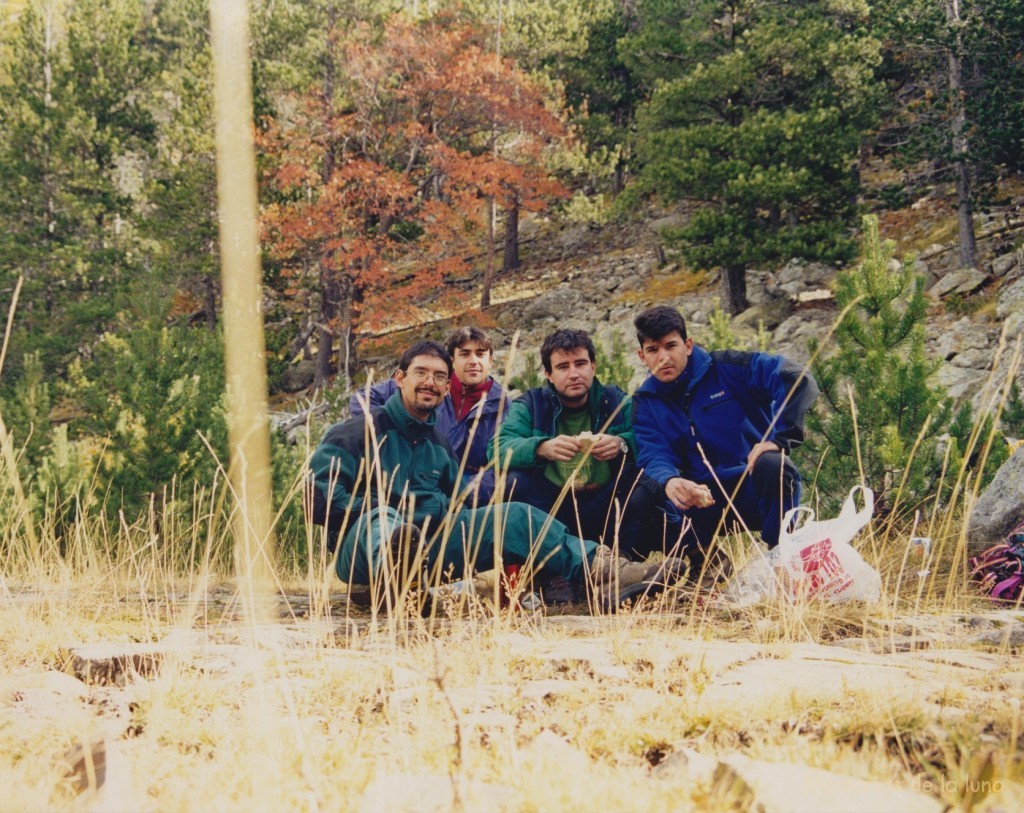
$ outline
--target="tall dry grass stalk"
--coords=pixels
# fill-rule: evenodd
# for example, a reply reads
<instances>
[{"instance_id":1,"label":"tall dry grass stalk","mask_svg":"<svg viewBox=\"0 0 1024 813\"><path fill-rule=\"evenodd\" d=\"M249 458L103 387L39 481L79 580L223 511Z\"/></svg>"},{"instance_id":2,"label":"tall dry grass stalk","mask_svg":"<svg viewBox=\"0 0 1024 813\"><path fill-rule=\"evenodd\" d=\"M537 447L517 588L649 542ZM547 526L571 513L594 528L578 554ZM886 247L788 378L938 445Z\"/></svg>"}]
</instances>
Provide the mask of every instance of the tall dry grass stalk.
<instances>
[{"instance_id":1,"label":"tall dry grass stalk","mask_svg":"<svg viewBox=\"0 0 1024 813\"><path fill-rule=\"evenodd\" d=\"M767 761L797 763L928 793L959 810L1024 809L1019 661L1009 642L961 657L997 658L998 668L941 684L939 705L865 684L818 694L782 668L801 652L827 658L819 646L855 636L884 651L898 648L899 631L990 608L965 584L965 522L977 493L980 467L994 440L976 433L963 459L978 451L979 463L942 473L951 497L891 514L873 523L856 545L883 577L882 600L877 606L831 605L781 596L739 611L714 608L696 591L668 591L611 616L574 619L498 608L499 576L478 592L435 605L425 619L408 589L392 596L383 586L396 563L384 557L371 588L378 599L369 612L344 602L324 529L306 523L301 543L309 555L299 560L285 547L267 562L281 623L256 623L244 608L252 595L231 565L238 538L229 518L238 493L222 470L206 488L174 482L141 518L110 514L100 495L80 494L70 515L53 505L36 517L17 508L0 513L0 566L5 577L0 609L0 776L5 790L0 808L15 810L258 810L425 809L425 799L437 800L436 808L491 811L629 809L725 811L750 806L749 790L736 781L669 771L656 779L651 767L687 747L706 755L737 753ZM69 685L53 677L71 668L67 648L78 643L154 643L166 653L157 675L129 677L124 687ZM778 661L780 686L753 687L743 700L723 689L730 672ZM110 774L102 785L94 766L76 786L64 755L104 742ZM739 568L756 550L748 529L722 529L721 543ZM372 453L356 485L389 497L397 487ZM306 466L297 471L284 500L301 499L310 484ZM1008 382L993 380L990 408L997 416L1007 398ZM907 545L911 536L930 536L934 544L923 560ZM1000 789L982 798L971 789L983 782ZM1012 351L1011 376L1020 369L1020 343ZM505 493L507 471L498 471L498 494ZM856 651L837 650L842 661L856 661ZM316 442L307 428L305 460ZM467 536L471 547L481 540L475 527ZM367 422L367 448L378 443ZM464 503L456 500L442 527ZM118 797L102 796L116 781Z\"/></svg>"},{"instance_id":2,"label":"tall dry grass stalk","mask_svg":"<svg viewBox=\"0 0 1024 813\"><path fill-rule=\"evenodd\" d=\"M263 333L262 276L258 238L258 213L250 59L248 46L250 33L247 0L215 0L209 5L214 78L215 134L225 336L225 368L230 456L230 482L234 498L237 565L245 587L245 601L254 620L267 620L274 553L271 513L273 494L271 474L265 346Z\"/></svg>"}]
</instances>

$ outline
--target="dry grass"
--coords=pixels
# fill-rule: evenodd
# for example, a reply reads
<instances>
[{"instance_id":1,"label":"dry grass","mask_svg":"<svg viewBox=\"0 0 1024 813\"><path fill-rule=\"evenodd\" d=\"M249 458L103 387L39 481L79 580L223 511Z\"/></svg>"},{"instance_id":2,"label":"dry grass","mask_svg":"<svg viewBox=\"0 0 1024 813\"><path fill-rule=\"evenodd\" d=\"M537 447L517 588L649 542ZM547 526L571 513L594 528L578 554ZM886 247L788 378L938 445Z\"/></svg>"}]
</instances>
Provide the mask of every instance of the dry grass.
<instances>
[{"instance_id":1,"label":"dry grass","mask_svg":"<svg viewBox=\"0 0 1024 813\"><path fill-rule=\"evenodd\" d=\"M860 537L859 549L882 576L882 599L875 605L836 605L776 598L742 610L717 609L698 594L675 592L615 616L551 616L493 610L485 600L457 610L452 617L370 614L347 605L325 558L299 573L278 565L270 624L244 617L242 600L226 563L230 538L211 502L198 493L187 521L151 515L132 526L85 514L58 539L53 521L35 524L29 536L22 514L8 509L0 522L0 780L4 789L0 811L368 810L571 811L593 810L722 811L757 809L759 793L730 766L739 757L826 770L835 775L875 783L895 795L906 790L959 810L1000 811L1024 809L1024 725L1019 698L1024 684L1019 645L971 639L976 627L997 631L1023 622L1021 609L996 614L964 581L964 503L977 488L967 470L947 474L958 485L953 503L928 506L916 525L878 520ZM129 669L111 686L72 678L81 644L151 645L160 652L159 669ZM912 528L933 538L930 557L918 560L906 545ZM723 540L738 565L752 552L748 540L736 535Z\"/></svg>"},{"instance_id":2,"label":"dry grass","mask_svg":"<svg viewBox=\"0 0 1024 813\"><path fill-rule=\"evenodd\" d=\"M7 810L238 810L445 809L529 811L611 809L734 810L751 801L735 786L673 766L673 756L691 748L714 758L737 753L761 760L799 764L924 792L962 807L972 777L995 789L973 807L978 810L1019 809L1024 800L1020 706L1021 673L1014 649L973 647L979 656L998 660L992 670L944 681L939 674L909 693L866 679L839 686L808 687L794 678L792 663L811 671L818 658L849 664L866 655L818 646L853 636L883 642L907 616L942 619L989 610L964 588L947 591L941 579L898 582L898 560L906 539L896 530L874 541L887 590L880 606L766 603L738 612L714 611L689 595L610 618L570 619L476 610L457 620L373 619L336 601L317 602L325 583L318 575L282 574L293 605L304 594L314 618L252 629L236 617L233 583L222 574L173 569L156 552L147 529L135 526L113 541L113 560L96 551L72 569L9 559L0 626L4 696L0 708L0 767ZM129 676L121 686L50 684L74 643L172 642L187 634L191 647L169 651L156 674ZM106 779L97 794L69 773L65 759L76 747L106 741ZM760 687L775 670L777 685ZM737 559L744 541L732 538Z\"/></svg>"},{"instance_id":3,"label":"dry grass","mask_svg":"<svg viewBox=\"0 0 1024 813\"><path fill-rule=\"evenodd\" d=\"M618 295L617 301L628 305L643 302L654 302L669 301L686 294L706 290L713 279L713 274L706 270L681 270L673 264L652 274L648 279L642 290L633 290L625 291Z\"/></svg>"}]
</instances>

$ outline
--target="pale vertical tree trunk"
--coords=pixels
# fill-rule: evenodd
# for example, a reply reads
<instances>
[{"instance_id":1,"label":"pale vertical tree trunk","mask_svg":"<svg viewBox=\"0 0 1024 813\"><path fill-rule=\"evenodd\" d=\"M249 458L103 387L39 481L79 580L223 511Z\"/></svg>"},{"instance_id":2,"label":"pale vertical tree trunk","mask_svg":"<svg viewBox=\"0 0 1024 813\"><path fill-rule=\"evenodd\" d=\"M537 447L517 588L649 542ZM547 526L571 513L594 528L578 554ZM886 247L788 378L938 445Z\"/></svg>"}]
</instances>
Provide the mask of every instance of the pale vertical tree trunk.
<instances>
[{"instance_id":1,"label":"pale vertical tree trunk","mask_svg":"<svg viewBox=\"0 0 1024 813\"><path fill-rule=\"evenodd\" d=\"M272 532L272 494L265 348L263 325L256 176L249 39L249 14L246 0L213 0L209 8L213 59L218 201L222 265L225 341L225 367L230 459L229 473L237 506L234 511L235 553L243 604L253 622L270 620L274 544Z\"/></svg>"},{"instance_id":2,"label":"pale vertical tree trunk","mask_svg":"<svg viewBox=\"0 0 1024 813\"><path fill-rule=\"evenodd\" d=\"M960 15L959 0L945 0L946 21L955 32L954 46L949 50L948 61L950 93L953 109L953 116L951 120L951 136L955 169L955 181L958 203L958 226L960 249L960 268L974 268L977 263L977 251L971 199L971 186L968 143L964 97L962 55L962 20Z\"/></svg>"},{"instance_id":3,"label":"pale vertical tree trunk","mask_svg":"<svg viewBox=\"0 0 1024 813\"><path fill-rule=\"evenodd\" d=\"M0 470L6 469L6 479L13 491L17 519L22 525L29 548L30 558L34 564L42 565L42 553L35 530L31 506L26 497L19 473L17 455L13 438L8 432L1 413L0 415ZM2 371L8 348L8 344L23 280L20 276L15 285L12 297L5 330L0 351L0 371ZM0 571L0 585L6 593L6 583ZM12 527L18 527L16 521Z\"/></svg>"}]
</instances>

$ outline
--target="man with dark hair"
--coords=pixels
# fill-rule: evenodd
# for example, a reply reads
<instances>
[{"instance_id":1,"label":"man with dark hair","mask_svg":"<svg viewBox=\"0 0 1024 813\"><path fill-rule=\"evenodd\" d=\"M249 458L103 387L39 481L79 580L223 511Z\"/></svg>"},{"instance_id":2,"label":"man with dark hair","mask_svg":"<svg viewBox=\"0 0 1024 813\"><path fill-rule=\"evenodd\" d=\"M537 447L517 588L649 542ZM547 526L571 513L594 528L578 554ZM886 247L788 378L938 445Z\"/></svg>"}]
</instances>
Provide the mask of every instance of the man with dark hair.
<instances>
[{"instance_id":1,"label":"man with dark hair","mask_svg":"<svg viewBox=\"0 0 1024 813\"><path fill-rule=\"evenodd\" d=\"M687 536L689 552L699 557L706 552L721 521L741 518L747 528L758 531L769 548L778 544L782 516L800 501L800 474L786 454L802 442L804 417L819 391L810 373L781 356L728 350L708 352L688 339L684 317L674 308L659 306L643 311L634 320L639 346L638 354L651 373L634 396L634 425L641 468L664 488L666 511L681 523L684 516L692 523Z\"/></svg>"},{"instance_id":2,"label":"man with dark hair","mask_svg":"<svg viewBox=\"0 0 1024 813\"><path fill-rule=\"evenodd\" d=\"M508 409L508 399L500 383L492 377L493 357L493 343L484 331L474 326L464 326L453 331L446 339L446 349L453 362L453 372L448 393L437 407L437 429L447 438L459 460L463 461L465 476L474 488L473 497L482 506L492 498L495 486L494 469L488 465L487 445ZM364 403L368 400L370 408L383 405L399 388L395 379L391 378L373 385L368 391L358 390L350 399L351 416L356 417L365 415Z\"/></svg>"},{"instance_id":3,"label":"man with dark hair","mask_svg":"<svg viewBox=\"0 0 1024 813\"><path fill-rule=\"evenodd\" d=\"M370 584L383 575L393 595L399 595L426 570L436 578L449 573L458 578L494 568L498 561L525 565L543 578L559 577L577 583L592 582L604 602L624 588L662 577L676 564L644 565L615 556L608 547L572 535L566 527L529 505L513 502L470 509L463 507L458 474L459 465L446 439L438 432L435 411L447 394L454 366L444 347L434 341L421 341L403 353L395 378L397 390L382 407L371 409L368 418L352 418L330 428L311 459L312 521L326 526L331 550L342 537L335 572L348 584Z\"/></svg>"},{"instance_id":4,"label":"man with dark hair","mask_svg":"<svg viewBox=\"0 0 1024 813\"><path fill-rule=\"evenodd\" d=\"M545 338L540 349L541 360L548 385L529 390L512 403L508 417L488 446L493 461L508 469L510 495L550 513L581 535L611 544L617 538L622 552L637 559L663 547L662 516L657 510L659 488L637 470L629 397L619 387L604 385L596 378L596 348L586 331L559 329Z\"/></svg>"}]
</instances>

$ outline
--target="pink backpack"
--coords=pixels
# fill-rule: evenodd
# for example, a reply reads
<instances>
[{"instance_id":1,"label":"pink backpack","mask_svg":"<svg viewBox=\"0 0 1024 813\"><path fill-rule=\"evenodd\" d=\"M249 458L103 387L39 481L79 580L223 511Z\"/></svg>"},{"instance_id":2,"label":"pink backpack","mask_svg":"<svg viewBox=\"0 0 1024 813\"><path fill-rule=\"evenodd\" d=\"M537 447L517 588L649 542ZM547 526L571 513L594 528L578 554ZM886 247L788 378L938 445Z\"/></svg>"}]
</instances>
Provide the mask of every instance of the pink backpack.
<instances>
[{"instance_id":1,"label":"pink backpack","mask_svg":"<svg viewBox=\"0 0 1024 813\"><path fill-rule=\"evenodd\" d=\"M1020 602L1024 585L1024 522L1022 522L1002 541L968 560L971 578L979 582L980 589L995 601L1014 603Z\"/></svg>"}]
</instances>

